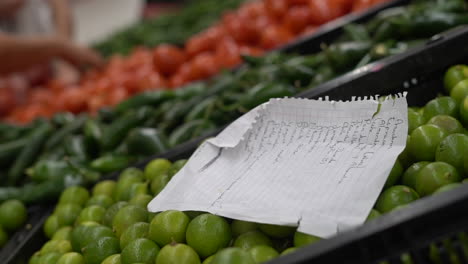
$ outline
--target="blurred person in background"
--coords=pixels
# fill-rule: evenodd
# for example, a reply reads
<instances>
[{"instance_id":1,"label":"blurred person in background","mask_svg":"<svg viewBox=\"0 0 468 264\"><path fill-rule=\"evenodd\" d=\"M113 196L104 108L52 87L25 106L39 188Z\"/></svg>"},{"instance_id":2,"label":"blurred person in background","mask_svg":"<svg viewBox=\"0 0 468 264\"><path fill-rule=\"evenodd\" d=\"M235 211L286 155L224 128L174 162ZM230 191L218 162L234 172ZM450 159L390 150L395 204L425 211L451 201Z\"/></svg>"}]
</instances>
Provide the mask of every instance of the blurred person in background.
<instances>
[{"instance_id":1,"label":"blurred person in background","mask_svg":"<svg viewBox=\"0 0 468 264\"><path fill-rule=\"evenodd\" d=\"M95 52L85 47L78 46L71 41L72 31L72 21L68 4L68 0L0 0L0 74L4 74L9 73L28 70L32 67L41 65L42 70L48 67L53 59L59 58L72 64L80 68L85 65L98 66L102 63L101 57ZM63 68L61 61L58 68Z\"/></svg>"}]
</instances>

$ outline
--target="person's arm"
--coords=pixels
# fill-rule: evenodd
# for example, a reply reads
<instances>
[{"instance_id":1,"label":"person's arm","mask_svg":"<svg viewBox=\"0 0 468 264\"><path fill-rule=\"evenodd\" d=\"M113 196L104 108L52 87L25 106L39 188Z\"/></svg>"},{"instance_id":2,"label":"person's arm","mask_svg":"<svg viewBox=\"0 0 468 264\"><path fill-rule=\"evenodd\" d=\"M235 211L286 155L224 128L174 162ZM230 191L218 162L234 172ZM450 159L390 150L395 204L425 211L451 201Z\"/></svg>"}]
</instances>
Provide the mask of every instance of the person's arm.
<instances>
[{"instance_id":1,"label":"person's arm","mask_svg":"<svg viewBox=\"0 0 468 264\"><path fill-rule=\"evenodd\" d=\"M70 39L72 35L72 22L71 9L70 11L68 0L49 0L50 5L53 12L54 23L55 29L57 36L65 38Z\"/></svg>"},{"instance_id":2,"label":"person's arm","mask_svg":"<svg viewBox=\"0 0 468 264\"><path fill-rule=\"evenodd\" d=\"M100 56L92 50L78 46L77 46L70 42L62 39L56 38L28 37L14 37L0 33L0 74L6 74L27 69L32 66L45 62L57 57L61 58L79 67L86 65L99 66L102 64L102 60Z\"/></svg>"}]
</instances>

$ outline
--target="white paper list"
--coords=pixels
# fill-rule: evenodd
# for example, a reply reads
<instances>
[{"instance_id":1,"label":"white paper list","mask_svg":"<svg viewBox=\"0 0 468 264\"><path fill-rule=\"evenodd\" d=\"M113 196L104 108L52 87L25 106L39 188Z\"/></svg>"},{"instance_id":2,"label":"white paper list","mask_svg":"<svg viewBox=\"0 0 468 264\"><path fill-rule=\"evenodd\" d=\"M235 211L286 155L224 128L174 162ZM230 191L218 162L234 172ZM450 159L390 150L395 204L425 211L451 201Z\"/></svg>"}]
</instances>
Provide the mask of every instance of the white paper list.
<instances>
[{"instance_id":1,"label":"white paper list","mask_svg":"<svg viewBox=\"0 0 468 264\"><path fill-rule=\"evenodd\" d=\"M404 97L382 101L378 112L379 102L372 99L347 102L336 102L299 99L275 99L253 110L233 123L217 137L202 144L179 173L175 175L163 191L147 206L150 211L179 210L190 210L205 211L230 218L263 223L298 226L300 231L322 237L329 237L363 223L376 200L397 157L406 144L407 128L407 103Z\"/></svg>"}]
</instances>

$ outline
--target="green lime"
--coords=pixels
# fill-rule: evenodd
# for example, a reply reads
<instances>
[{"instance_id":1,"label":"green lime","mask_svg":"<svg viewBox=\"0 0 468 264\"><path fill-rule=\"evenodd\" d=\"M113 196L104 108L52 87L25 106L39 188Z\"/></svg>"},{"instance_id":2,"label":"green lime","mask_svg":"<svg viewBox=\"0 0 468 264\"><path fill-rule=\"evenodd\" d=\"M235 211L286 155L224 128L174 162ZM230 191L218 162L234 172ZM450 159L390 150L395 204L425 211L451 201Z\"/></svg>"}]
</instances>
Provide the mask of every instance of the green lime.
<instances>
[{"instance_id":1,"label":"green lime","mask_svg":"<svg viewBox=\"0 0 468 264\"><path fill-rule=\"evenodd\" d=\"M114 204L106 210L106 212L103 219L103 224L110 227L112 226L112 222L114 218L114 217L120 209L128 205L128 202L122 201L121 201Z\"/></svg>"},{"instance_id":2,"label":"green lime","mask_svg":"<svg viewBox=\"0 0 468 264\"><path fill-rule=\"evenodd\" d=\"M105 226L99 225L95 226L93 225L83 229L83 230L79 239L78 237L79 247L81 250L101 238L106 237L115 237L115 235L111 228ZM73 240L73 231L72 233L72 242Z\"/></svg>"},{"instance_id":3,"label":"green lime","mask_svg":"<svg viewBox=\"0 0 468 264\"><path fill-rule=\"evenodd\" d=\"M85 222L72 229L71 234L71 243L73 250L77 252L81 252L82 247L81 244L82 239L84 234L90 226L97 226L100 224L93 222Z\"/></svg>"},{"instance_id":4,"label":"green lime","mask_svg":"<svg viewBox=\"0 0 468 264\"><path fill-rule=\"evenodd\" d=\"M371 209L371 210L366 220L366 221L370 221L377 218L381 216L381 213L375 209Z\"/></svg>"},{"instance_id":5,"label":"green lime","mask_svg":"<svg viewBox=\"0 0 468 264\"><path fill-rule=\"evenodd\" d=\"M465 125L463 126L468 127L468 97L466 97L460 105L460 121Z\"/></svg>"},{"instance_id":6,"label":"green lime","mask_svg":"<svg viewBox=\"0 0 468 264\"><path fill-rule=\"evenodd\" d=\"M39 257L38 264L53 264L57 263L57 262L63 254L64 253L52 252L48 252L50 253L43 254Z\"/></svg>"},{"instance_id":7,"label":"green lime","mask_svg":"<svg viewBox=\"0 0 468 264\"><path fill-rule=\"evenodd\" d=\"M57 216L53 214L47 218L43 228L44 230L45 235L49 238L53 238L52 237L56 231L60 228Z\"/></svg>"},{"instance_id":8,"label":"green lime","mask_svg":"<svg viewBox=\"0 0 468 264\"><path fill-rule=\"evenodd\" d=\"M130 242L121 252L121 264L130 264L138 262L150 264L155 263L155 260L158 255L160 250L159 246L152 241L148 239L144 238L140 238Z\"/></svg>"},{"instance_id":9,"label":"green lime","mask_svg":"<svg viewBox=\"0 0 468 264\"><path fill-rule=\"evenodd\" d=\"M81 212L76 222L79 224L83 222L91 221L99 223L102 223L106 210L105 208L97 205L91 205L91 206L84 208Z\"/></svg>"},{"instance_id":10,"label":"green lime","mask_svg":"<svg viewBox=\"0 0 468 264\"><path fill-rule=\"evenodd\" d=\"M129 190L129 200L130 200L135 197L141 195L145 195L149 194L148 183L134 183L130 185Z\"/></svg>"},{"instance_id":11,"label":"green lime","mask_svg":"<svg viewBox=\"0 0 468 264\"><path fill-rule=\"evenodd\" d=\"M437 115L433 117L426 123L436 125L442 128L450 134L455 133L461 133L465 130L464 129L462 125L458 120L451 116L445 115Z\"/></svg>"},{"instance_id":12,"label":"green lime","mask_svg":"<svg viewBox=\"0 0 468 264\"><path fill-rule=\"evenodd\" d=\"M253 259L251 255L248 251L238 248L227 248L219 251L214 257L211 263L212 264L254 264L256 263Z\"/></svg>"},{"instance_id":13,"label":"green lime","mask_svg":"<svg viewBox=\"0 0 468 264\"><path fill-rule=\"evenodd\" d=\"M0 225L7 231L13 231L17 229L23 225L26 221L27 217L27 212L26 208L22 202L18 200L7 200L0 205Z\"/></svg>"},{"instance_id":14,"label":"green lime","mask_svg":"<svg viewBox=\"0 0 468 264\"><path fill-rule=\"evenodd\" d=\"M296 251L298 248L294 247L289 247L291 248L288 248L281 253L280 256L284 256L285 255L290 254Z\"/></svg>"},{"instance_id":15,"label":"green lime","mask_svg":"<svg viewBox=\"0 0 468 264\"><path fill-rule=\"evenodd\" d=\"M148 212L148 218L147 222L150 223L151 223L151 222L154 218L155 216L159 214L159 213Z\"/></svg>"},{"instance_id":16,"label":"green lime","mask_svg":"<svg viewBox=\"0 0 468 264\"><path fill-rule=\"evenodd\" d=\"M279 256L279 254L276 250L269 246L263 245L258 245L253 247L249 250L249 251L255 263L263 263L273 259Z\"/></svg>"},{"instance_id":17,"label":"green lime","mask_svg":"<svg viewBox=\"0 0 468 264\"><path fill-rule=\"evenodd\" d=\"M439 145L436 151L435 156L436 161L442 161L452 165L456 168L462 176L464 172L464 166L465 160L464 153L467 148L468 150L468 136L464 134L453 134L446 137Z\"/></svg>"},{"instance_id":18,"label":"green lime","mask_svg":"<svg viewBox=\"0 0 468 264\"><path fill-rule=\"evenodd\" d=\"M382 193L379 197L376 203L376 209L383 213L389 212L398 206L407 204L415 200L419 199L418 193L411 188L407 186L402 185L398 185L389 188Z\"/></svg>"},{"instance_id":19,"label":"green lime","mask_svg":"<svg viewBox=\"0 0 468 264\"><path fill-rule=\"evenodd\" d=\"M70 241L66 240L50 240L43 245L40 251L40 254L45 254L51 252L57 252L62 254L73 251L72 250L72 247Z\"/></svg>"},{"instance_id":20,"label":"green lime","mask_svg":"<svg viewBox=\"0 0 468 264\"><path fill-rule=\"evenodd\" d=\"M214 255L211 256L205 259L202 263L203 264L211 264L213 259L214 259Z\"/></svg>"},{"instance_id":21,"label":"green lime","mask_svg":"<svg viewBox=\"0 0 468 264\"><path fill-rule=\"evenodd\" d=\"M408 146L411 154L417 161L434 161L435 157L435 152L437 148L440 143L448 134L445 130L435 125L424 125L415 129L411 135L411 139Z\"/></svg>"},{"instance_id":22,"label":"green lime","mask_svg":"<svg viewBox=\"0 0 468 264\"><path fill-rule=\"evenodd\" d=\"M34 253L31 257L28 262L28 264L38 264L40 260L41 255L39 251L38 251Z\"/></svg>"},{"instance_id":23,"label":"green lime","mask_svg":"<svg viewBox=\"0 0 468 264\"><path fill-rule=\"evenodd\" d=\"M92 192L93 196L104 195L105 195L112 198L116 186L116 182L112 180L106 180L96 184L93 188Z\"/></svg>"},{"instance_id":24,"label":"green lime","mask_svg":"<svg viewBox=\"0 0 468 264\"><path fill-rule=\"evenodd\" d=\"M82 187L78 186L73 186L65 189L62 193L59 199L59 204L69 204L73 203L76 204L80 206L84 206L90 196L88 190Z\"/></svg>"},{"instance_id":25,"label":"green lime","mask_svg":"<svg viewBox=\"0 0 468 264\"><path fill-rule=\"evenodd\" d=\"M138 222L145 222L147 219L147 210L139 206L133 205L127 205L119 210L115 216L112 222L112 226L118 238L120 238L121 234L130 226Z\"/></svg>"},{"instance_id":26,"label":"green lime","mask_svg":"<svg viewBox=\"0 0 468 264\"><path fill-rule=\"evenodd\" d=\"M168 171L168 175L172 178L187 162L186 158L181 160L179 160L173 163L171 167L170 167Z\"/></svg>"},{"instance_id":27,"label":"green lime","mask_svg":"<svg viewBox=\"0 0 468 264\"><path fill-rule=\"evenodd\" d=\"M187 244L193 248L202 258L205 258L212 255L221 249L227 246L232 238L231 233L230 226L224 218L210 214L202 214L191 221L187 227L186 236ZM151 226L150 231L151 233Z\"/></svg>"},{"instance_id":28,"label":"green lime","mask_svg":"<svg viewBox=\"0 0 468 264\"><path fill-rule=\"evenodd\" d=\"M258 229L258 225L257 223L239 220L233 220L231 224L231 228L233 237L236 237L240 235L248 232L257 230Z\"/></svg>"},{"instance_id":29,"label":"green lime","mask_svg":"<svg viewBox=\"0 0 468 264\"><path fill-rule=\"evenodd\" d=\"M266 234L271 237L278 238L284 238L290 236L292 236L296 230L296 228L295 227L266 224L259 224L259 226L260 230Z\"/></svg>"},{"instance_id":30,"label":"green lime","mask_svg":"<svg viewBox=\"0 0 468 264\"><path fill-rule=\"evenodd\" d=\"M402 152L398 157L398 159L403 167L406 168L407 168L412 164L414 163L414 157L412 157L408 147L411 139L411 137L409 134L407 137L405 148Z\"/></svg>"},{"instance_id":31,"label":"green lime","mask_svg":"<svg viewBox=\"0 0 468 264\"><path fill-rule=\"evenodd\" d=\"M447 163L443 162L432 162L424 167L417 175L416 180L416 191L422 196L430 195L439 188L445 185L456 182L460 181L461 179L455 167Z\"/></svg>"},{"instance_id":32,"label":"green lime","mask_svg":"<svg viewBox=\"0 0 468 264\"><path fill-rule=\"evenodd\" d=\"M151 181L156 177L162 174L166 174L172 165L172 164L169 160L165 159L155 159L148 163L145 168L144 171L145 178L150 181Z\"/></svg>"},{"instance_id":33,"label":"green lime","mask_svg":"<svg viewBox=\"0 0 468 264\"><path fill-rule=\"evenodd\" d=\"M455 117L458 117L459 107L457 103L453 98L446 96L443 97L439 97L434 99L427 103L425 107L424 108L424 112L423 116L426 121L430 120L433 117L437 115L447 115Z\"/></svg>"},{"instance_id":34,"label":"green lime","mask_svg":"<svg viewBox=\"0 0 468 264\"><path fill-rule=\"evenodd\" d=\"M2 248L8 241L8 235L6 231L4 230L2 226L0 226L0 248Z\"/></svg>"},{"instance_id":35,"label":"green lime","mask_svg":"<svg viewBox=\"0 0 468 264\"><path fill-rule=\"evenodd\" d=\"M121 264L121 258L120 254L115 254L113 255L109 256L100 264Z\"/></svg>"},{"instance_id":36,"label":"green lime","mask_svg":"<svg viewBox=\"0 0 468 264\"><path fill-rule=\"evenodd\" d=\"M147 194L140 194L138 195L133 197L129 202L129 204L135 205L139 206L143 208L147 208L147 206L149 203L153 198L153 197Z\"/></svg>"},{"instance_id":37,"label":"green lime","mask_svg":"<svg viewBox=\"0 0 468 264\"><path fill-rule=\"evenodd\" d=\"M468 147L466 150L465 148L464 155L464 168L465 176L468 177Z\"/></svg>"},{"instance_id":38,"label":"green lime","mask_svg":"<svg viewBox=\"0 0 468 264\"><path fill-rule=\"evenodd\" d=\"M252 231L242 234L235 239L234 243L234 247L242 248L243 249L248 250L253 247L258 245L262 245L271 246L274 244L272 242L266 235L259 231Z\"/></svg>"},{"instance_id":39,"label":"green lime","mask_svg":"<svg viewBox=\"0 0 468 264\"><path fill-rule=\"evenodd\" d=\"M454 87L450 93L450 95L457 103L461 103L462 102L464 98L468 96L468 79L464 79L466 80L461 81Z\"/></svg>"},{"instance_id":40,"label":"green lime","mask_svg":"<svg viewBox=\"0 0 468 264\"><path fill-rule=\"evenodd\" d=\"M159 253L156 259L156 264L178 264L182 263L187 264L200 264L201 262L199 257L195 251L190 247L184 244L178 244L172 243L163 247Z\"/></svg>"},{"instance_id":41,"label":"green lime","mask_svg":"<svg viewBox=\"0 0 468 264\"><path fill-rule=\"evenodd\" d=\"M434 194L436 193L440 193L449 191L457 188L463 185L461 184L463 183L451 183L446 185L445 185L439 188L435 191L434 190Z\"/></svg>"},{"instance_id":42,"label":"green lime","mask_svg":"<svg viewBox=\"0 0 468 264\"><path fill-rule=\"evenodd\" d=\"M171 178L167 173L163 173L154 177L151 182L150 188L153 195L156 196L162 191L170 180Z\"/></svg>"},{"instance_id":43,"label":"green lime","mask_svg":"<svg viewBox=\"0 0 468 264\"><path fill-rule=\"evenodd\" d=\"M68 252L70 253L66 253L59 258L56 264L85 264L83 256L81 254L74 252Z\"/></svg>"},{"instance_id":44,"label":"green lime","mask_svg":"<svg viewBox=\"0 0 468 264\"><path fill-rule=\"evenodd\" d=\"M87 207L93 205L97 205L102 207L106 209L113 205L114 203L113 199L109 196L101 194L95 196L93 196L90 198L86 204Z\"/></svg>"},{"instance_id":45,"label":"green lime","mask_svg":"<svg viewBox=\"0 0 468 264\"><path fill-rule=\"evenodd\" d=\"M128 227L122 234L120 238L120 245L121 249L125 248L127 244L136 239L141 238L147 238L148 236L149 228L149 224L145 222L138 222Z\"/></svg>"},{"instance_id":46,"label":"green lime","mask_svg":"<svg viewBox=\"0 0 468 264\"><path fill-rule=\"evenodd\" d=\"M64 204L62 203L57 206L54 213L57 217L58 223L60 227L65 226L71 226L73 225L80 214L83 208L79 205L74 203Z\"/></svg>"},{"instance_id":47,"label":"green lime","mask_svg":"<svg viewBox=\"0 0 468 264\"><path fill-rule=\"evenodd\" d=\"M447 71L444 76L444 86L447 92L450 93L453 88L461 81L467 78L468 78L468 67L464 65L456 65L451 67L450 67Z\"/></svg>"},{"instance_id":48,"label":"green lime","mask_svg":"<svg viewBox=\"0 0 468 264\"><path fill-rule=\"evenodd\" d=\"M311 235L296 231L294 235L294 247L298 247L297 248L301 247L314 243L315 243L322 239L316 236L312 235Z\"/></svg>"},{"instance_id":49,"label":"green lime","mask_svg":"<svg viewBox=\"0 0 468 264\"><path fill-rule=\"evenodd\" d=\"M71 240L71 237L72 227L68 226L64 226L66 227L62 227L55 232L52 237L52 240Z\"/></svg>"},{"instance_id":50,"label":"green lime","mask_svg":"<svg viewBox=\"0 0 468 264\"><path fill-rule=\"evenodd\" d=\"M385 183L384 188L387 188L393 186L400 178L403 173L403 169L404 170L399 160L396 160L396 161L393 167L392 168L390 173Z\"/></svg>"},{"instance_id":51,"label":"green lime","mask_svg":"<svg viewBox=\"0 0 468 264\"><path fill-rule=\"evenodd\" d=\"M403 185L405 185L415 189L416 183L416 177L420 170L427 165L431 163L427 161L422 161L413 164L404 172L402 180Z\"/></svg>"},{"instance_id":52,"label":"green lime","mask_svg":"<svg viewBox=\"0 0 468 264\"><path fill-rule=\"evenodd\" d=\"M144 181L144 175L143 171L137 168L131 167L130 167L121 172L121 173L119 176L119 181L123 180L127 178L137 178L141 181Z\"/></svg>"},{"instance_id":53,"label":"green lime","mask_svg":"<svg viewBox=\"0 0 468 264\"><path fill-rule=\"evenodd\" d=\"M180 211L173 210L169 210L160 213L151 221L149 231L148 237L162 247L172 242L183 243L185 242L185 236L187 229L190 220L186 214Z\"/></svg>"},{"instance_id":54,"label":"green lime","mask_svg":"<svg viewBox=\"0 0 468 264\"><path fill-rule=\"evenodd\" d=\"M120 252L119 240L114 237L102 237L92 242L83 249L83 253L85 260L86 264L100 264L108 257L112 255L117 254Z\"/></svg>"},{"instance_id":55,"label":"green lime","mask_svg":"<svg viewBox=\"0 0 468 264\"><path fill-rule=\"evenodd\" d=\"M408 134L412 134L410 133L416 128L426 123L425 122L423 115L418 112L414 110L409 108L408 111Z\"/></svg>"},{"instance_id":56,"label":"green lime","mask_svg":"<svg viewBox=\"0 0 468 264\"><path fill-rule=\"evenodd\" d=\"M142 172L137 169L133 168L130 168L123 171L116 185L113 197L115 201L127 201L131 199L130 186L135 183L142 183L143 181L143 176Z\"/></svg>"}]
</instances>

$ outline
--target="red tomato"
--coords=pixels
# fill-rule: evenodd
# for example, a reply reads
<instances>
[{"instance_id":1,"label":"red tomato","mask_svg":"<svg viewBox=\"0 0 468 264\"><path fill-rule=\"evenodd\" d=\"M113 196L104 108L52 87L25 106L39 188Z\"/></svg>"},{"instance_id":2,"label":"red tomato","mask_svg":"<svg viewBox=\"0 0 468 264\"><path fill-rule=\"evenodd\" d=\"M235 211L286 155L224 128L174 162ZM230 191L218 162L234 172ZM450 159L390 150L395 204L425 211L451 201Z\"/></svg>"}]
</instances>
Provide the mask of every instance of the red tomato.
<instances>
[{"instance_id":1,"label":"red tomato","mask_svg":"<svg viewBox=\"0 0 468 264\"><path fill-rule=\"evenodd\" d=\"M242 62L239 51L239 48L236 43L233 39L229 37L225 37L219 44L217 47L216 52L216 60L219 65L223 67L229 68L237 65L241 63Z\"/></svg>"},{"instance_id":2,"label":"red tomato","mask_svg":"<svg viewBox=\"0 0 468 264\"><path fill-rule=\"evenodd\" d=\"M264 51L260 49L255 47L243 46L241 48L240 46L239 53L242 55L256 56L260 56L264 54Z\"/></svg>"},{"instance_id":3,"label":"red tomato","mask_svg":"<svg viewBox=\"0 0 468 264\"><path fill-rule=\"evenodd\" d=\"M309 0L309 6L312 13L311 20L313 24L319 24L317 25L323 24L339 17L345 14L345 9L343 0Z\"/></svg>"},{"instance_id":4,"label":"red tomato","mask_svg":"<svg viewBox=\"0 0 468 264\"><path fill-rule=\"evenodd\" d=\"M227 33L239 43L253 43L258 40L259 33L255 24L253 18L247 18L241 19L240 16L235 16L225 20L224 25Z\"/></svg>"},{"instance_id":5,"label":"red tomato","mask_svg":"<svg viewBox=\"0 0 468 264\"><path fill-rule=\"evenodd\" d=\"M128 97L128 93L126 89L123 87L115 87L109 94L109 95L107 99L107 104L113 106L119 103Z\"/></svg>"},{"instance_id":6,"label":"red tomato","mask_svg":"<svg viewBox=\"0 0 468 264\"><path fill-rule=\"evenodd\" d=\"M266 10L264 2L258 1L254 1L256 2L250 2L243 5L238 11L240 17L245 17L253 19L263 16L266 14Z\"/></svg>"},{"instance_id":7,"label":"red tomato","mask_svg":"<svg viewBox=\"0 0 468 264\"><path fill-rule=\"evenodd\" d=\"M167 85L166 81L161 75L156 72L153 72L149 74L142 77L139 81L139 87L138 91L141 92L148 90L154 90L154 89L163 87Z\"/></svg>"},{"instance_id":8,"label":"red tomato","mask_svg":"<svg viewBox=\"0 0 468 264\"><path fill-rule=\"evenodd\" d=\"M292 38L292 34L289 31L282 27L272 25L265 29L261 37L261 39L260 46L263 48L268 50L276 48L286 43Z\"/></svg>"},{"instance_id":9,"label":"red tomato","mask_svg":"<svg viewBox=\"0 0 468 264\"><path fill-rule=\"evenodd\" d=\"M73 113L78 113L84 111L85 111L88 100L90 100L94 97L88 98L87 94L82 91L80 87L75 87L77 88L72 88L66 89L63 93L64 106L63 104L64 109Z\"/></svg>"},{"instance_id":10,"label":"red tomato","mask_svg":"<svg viewBox=\"0 0 468 264\"><path fill-rule=\"evenodd\" d=\"M189 56L195 56L195 55L203 52L210 51L214 50L216 43L225 35L225 31L223 27L219 26L216 26L209 29L190 38L186 44L185 50Z\"/></svg>"},{"instance_id":11,"label":"red tomato","mask_svg":"<svg viewBox=\"0 0 468 264\"><path fill-rule=\"evenodd\" d=\"M309 0L289 0L287 1L289 5L307 5Z\"/></svg>"},{"instance_id":12,"label":"red tomato","mask_svg":"<svg viewBox=\"0 0 468 264\"><path fill-rule=\"evenodd\" d=\"M184 51L177 47L173 45L166 44L162 44L155 48L153 54L153 62L155 67L158 71L164 75L168 76L174 74L180 66L186 59Z\"/></svg>"},{"instance_id":13,"label":"red tomato","mask_svg":"<svg viewBox=\"0 0 468 264\"><path fill-rule=\"evenodd\" d=\"M283 21L285 26L286 27L292 32L297 34L298 33L304 30L307 26L311 24L311 20L312 14L308 6L302 5L300 6L295 6L290 8L286 14Z\"/></svg>"},{"instance_id":14,"label":"red tomato","mask_svg":"<svg viewBox=\"0 0 468 264\"><path fill-rule=\"evenodd\" d=\"M305 36L310 35L316 32L319 27L317 26L312 25L307 27L301 32L301 35Z\"/></svg>"},{"instance_id":15,"label":"red tomato","mask_svg":"<svg viewBox=\"0 0 468 264\"><path fill-rule=\"evenodd\" d=\"M267 12L271 17L279 19L283 17L288 8L288 4L287 0L264 0L265 6Z\"/></svg>"},{"instance_id":16,"label":"red tomato","mask_svg":"<svg viewBox=\"0 0 468 264\"><path fill-rule=\"evenodd\" d=\"M387 2L390 0L373 0L372 3L372 5L375 5Z\"/></svg>"},{"instance_id":17,"label":"red tomato","mask_svg":"<svg viewBox=\"0 0 468 264\"><path fill-rule=\"evenodd\" d=\"M99 111L98 110L106 105L106 99L104 95L98 95L90 97L87 101L87 109L90 113L95 114Z\"/></svg>"},{"instance_id":18,"label":"red tomato","mask_svg":"<svg viewBox=\"0 0 468 264\"><path fill-rule=\"evenodd\" d=\"M203 53L198 55L193 59L191 63L193 68L194 78L195 80L208 78L209 77L217 73L219 69L219 67L216 61L214 54L210 53Z\"/></svg>"},{"instance_id":19,"label":"red tomato","mask_svg":"<svg viewBox=\"0 0 468 264\"><path fill-rule=\"evenodd\" d=\"M39 104L43 104L47 105L51 100L53 95L52 94L49 90L38 88L34 89L33 88L30 92L28 100L29 101L28 104L32 103Z\"/></svg>"},{"instance_id":20,"label":"red tomato","mask_svg":"<svg viewBox=\"0 0 468 264\"><path fill-rule=\"evenodd\" d=\"M176 88L182 86L188 82L181 74L177 74L173 75L169 82L171 88Z\"/></svg>"}]
</instances>

